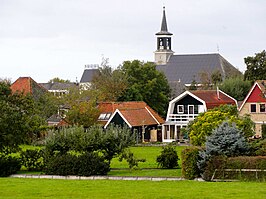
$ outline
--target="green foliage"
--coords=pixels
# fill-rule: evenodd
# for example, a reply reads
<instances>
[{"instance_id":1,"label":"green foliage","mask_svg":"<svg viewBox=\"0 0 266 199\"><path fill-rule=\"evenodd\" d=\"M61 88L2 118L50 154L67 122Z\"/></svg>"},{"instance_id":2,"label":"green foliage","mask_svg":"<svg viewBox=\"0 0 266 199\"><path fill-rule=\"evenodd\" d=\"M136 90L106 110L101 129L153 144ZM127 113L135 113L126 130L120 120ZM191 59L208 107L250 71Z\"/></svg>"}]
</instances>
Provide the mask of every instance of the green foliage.
<instances>
[{"instance_id":1,"label":"green foliage","mask_svg":"<svg viewBox=\"0 0 266 199\"><path fill-rule=\"evenodd\" d=\"M214 70L216 71L213 71L211 75L211 79L213 84L216 85L222 82L223 80L221 72L218 70Z\"/></svg>"},{"instance_id":2,"label":"green foliage","mask_svg":"<svg viewBox=\"0 0 266 199\"><path fill-rule=\"evenodd\" d=\"M178 159L177 151L176 151L174 146L170 145L166 145L168 146L164 146L162 151L160 155L158 156L157 157L157 162L160 167L169 169L176 168L178 166L178 162L179 158Z\"/></svg>"},{"instance_id":3,"label":"green foliage","mask_svg":"<svg viewBox=\"0 0 266 199\"><path fill-rule=\"evenodd\" d=\"M7 84L2 82L0 86L0 113L1 111L0 120L0 152L9 153L13 151L18 149L18 145L30 140L28 139L40 131L40 127L45 121L38 115L38 111L36 109L36 105L33 97L29 95L23 95L19 93L11 94L11 91Z\"/></svg>"},{"instance_id":4,"label":"green foliage","mask_svg":"<svg viewBox=\"0 0 266 199\"><path fill-rule=\"evenodd\" d=\"M91 86L92 89L96 89L99 93L98 94L98 99L101 101L117 101L118 99L123 93L126 89L128 85L127 79L126 76L120 68L113 70L112 69L108 64L108 59L103 59L103 61L100 68L99 69L99 73L95 75L94 75Z\"/></svg>"},{"instance_id":5,"label":"green foliage","mask_svg":"<svg viewBox=\"0 0 266 199\"><path fill-rule=\"evenodd\" d=\"M237 110L235 106L227 105L223 105L219 107L209 110L206 112L199 114L199 116L194 120L189 123L187 129L188 130L191 143L196 146L202 146L206 143L206 138L211 135L213 130L219 126L223 121L229 121L229 123L236 123L237 127L241 130L243 134L247 138L253 135L254 131L254 124L250 118L250 117L246 115L242 117L238 116L238 114Z\"/></svg>"},{"instance_id":6,"label":"green foliage","mask_svg":"<svg viewBox=\"0 0 266 199\"><path fill-rule=\"evenodd\" d=\"M244 81L242 77L233 77L235 78L231 78L225 79L221 85L219 85L219 88L224 92L228 94L234 98L239 101L244 100L244 99L248 93L250 88L251 88L251 82L249 81Z\"/></svg>"},{"instance_id":7,"label":"green foliage","mask_svg":"<svg viewBox=\"0 0 266 199\"><path fill-rule=\"evenodd\" d=\"M70 89L68 94L62 96L61 99L61 104L71 108L65 113L66 117L66 121L73 125L83 126L87 128L95 124L99 115L99 111L96 104L96 96L94 92L95 91L87 90L80 90L80 89L75 87L75 88Z\"/></svg>"},{"instance_id":8,"label":"green foliage","mask_svg":"<svg viewBox=\"0 0 266 199\"><path fill-rule=\"evenodd\" d=\"M249 56L245 58L244 59L246 66L247 64L247 69L244 74L244 76L245 80L249 80L253 82L257 80L261 80L265 79L266 75L266 52L264 49L262 52L254 54L256 55L254 56Z\"/></svg>"},{"instance_id":9,"label":"green foliage","mask_svg":"<svg viewBox=\"0 0 266 199\"><path fill-rule=\"evenodd\" d=\"M42 171L43 167L44 169L43 155L43 151L38 149L33 150L27 149L26 151L22 151L21 154L21 161L23 166L25 166L28 171Z\"/></svg>"},{"instance_id":10,"label":"green foliage","mask_svg":"<svg viewBox=\"0 0 266 199\"><path fill-rule=\"evenodd\" d=\"M152 108L160 114L160 115L165 116L170 96L170 88L167 80L164 74L156 70L155 64L150 62L143 62L136 60L132 61L125 61L121 69L127 78L128 86L126 90L123 94L118 100L125 101L144 101Z\"/></svg>"},{"instance_id":11,"label":"green foliage","mask_svg":"<svg viewBox=\"0 0 266 199\"><path fill-rule=\"evenodd\" d=\"M197 165L198 160L199 156L199 151L203 150L202 149L197 147L191 147L187 148L183 149L181 155L182 163L182 176L187 179L191 180L200 176L200 171Z\"/></svg>"},{"instance_id":12,"label":"green foliage","mask_svg":"<svg viewBox=\"0 0 266 199\"><path fill-rule=\"evenodd\" d=\"M261 139L253 141L252 141L250 145L250 151L251 155L258 156L266 156L266 139L261 140Z\"/></svg>"},{"instance_id":13,"label":"green foliage","mask_svg":"<svg viewBox=\"0 0 266 199\"><path fill-rule=\"evenodd\" d=\"M129 150L124 150L119 158L120 163L124 158L126 160L128 164L130 169L134 168L138 168L138 163L140 162L144 162L147 160L143 159L137 159L132 152L128 149Z\"/></svg>"},{"instance_id":14,"label":"green foliage","mask_svg":"<svg viewBox=\"0 0 266 199\"><path fill-rule=\"evenodd\" d=\"M262 138L265 139L266 139L266 124L262 124L262 128L261 126L262 129L261 133L262 131Z\"/></svg>"},{"instance_id":15,"label":"green foliage","mask_svg":"<svg viewBox=\"0 0 266 199\"><path fill-rule=\"evenodd\" d=\"M56 77L48 81L48 83L52 83L56 82L63 83L70 83L70 80L59 79L61 78L58 77Z\"/></svg>"},{"instance_id":16,"label":"green foliage","mask_svg":"<svg viewBox=\"0 0 266 199\"><path fill-rule=\"evenodd\" d=\"M215 129L211 135L207 138L206 144L206 148L205 150L200 152L199 155L200 157L198 162L198 166L202 172L205 168L208 161L214 156L225 156L229 157L243 155L247 154L249 149L249 146L246 140L239 129L234 125L232 126L227 122L223 122L219 127Z\"/></svg>"},{"instance_id":17,"label":"green foliage","mask_svg":"<svg viewBox=\"0 0 266 199\"><path fill-rule=\"evenodd\" d=\"M46 174L55 175L64 175L62 176L69 175L89 176L92 175L106 175L110 169L110 163L97 153L93 152L85 152L85 153L78 156L74 154L58 154L52 158L49 159L46 166L46 171L45 169Z\"/></svg>"},{"instance_id":18,"label":"green foliage","mask_svg":"<svg viewBox=\"0 0 266 199\"><path fill-rule=\"evenodd\" d=\"M0 177L6 177L12 174L14 174L18 171L19 171L21 167L21 163L20 159L15 157L7 156L0 154Z\"/></svg>"},{"instance_id":19,"label":"green foliage","mask_svg":"<svg viewBox=\"0 0 266 199\"><path fill-rule=\"evenodd\" d=\"M121 153L123 150L131 145L135 142L135 136L131 133L130 129L111 126L105 130L100 126L93 126L86 130L82 127L73 126L75 127L66 128L50 132L46 140L46 150L53 154L57 152L61 154L65 154L71 151L75 151L80 153L87 152L92 152L97 151L101 152L108 161L109 161L114 157Z\"/></svg>"}]
</instances>

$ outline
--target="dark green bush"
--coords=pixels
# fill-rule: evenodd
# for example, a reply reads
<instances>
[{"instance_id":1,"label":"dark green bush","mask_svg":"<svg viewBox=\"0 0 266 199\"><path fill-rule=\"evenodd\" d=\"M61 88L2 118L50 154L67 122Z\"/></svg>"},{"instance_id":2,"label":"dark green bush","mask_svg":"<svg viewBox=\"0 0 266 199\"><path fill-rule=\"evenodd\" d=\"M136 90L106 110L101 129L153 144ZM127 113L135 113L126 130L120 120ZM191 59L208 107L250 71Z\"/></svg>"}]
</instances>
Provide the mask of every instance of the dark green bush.
<instances>
[{"instance_id":1,"label":"dark green bush","mask_svg":"<svg viewBox=\"0 0 266 199\"><path fill-rule=\"evenodd\" d=\"M182 164L182 176L187 179L192 179L196 178L200 176L200 171L197 165L197 163L199 156L199 151L203 150L202 149L198 147L191 147L189 148L185 148L184 151L183 149L181 154Z\"/></svg>"},{"instance_id":2,"label":"dark green bush","mask_svg":"<svg viewBox=\"0 0 266 199\"><path fill-rule=\"evenodd\" d=\"M250 144L250 148L251 150L250 151L251 155L256 156L266 156L266 139L260 139L258 140L252 141L252 143Z\"/></svg>"},{"instance_id":3,"label":"dark green bush","mask_svg":"<svg viewBox=\"0 0 266 199\"><path fill-rule=\"evenodd\" d=\"M12 174L14 174L18 171L20 170L21 166L21 160L19 158L8 156L4 156L0 155L0 177L6 177Z\"/></svg>"},{"instance_id":4,"label":"dark green bush","mask_svg":"<svg viewBox=\"0 0 266 199\"><path fill-rule=\"evenodd\" d=\"M262 138L265 139L266 139L266 124L263 124L261 128L262 128Z\"/></svg>"},{"instance_id":5,"label":"dark green bush","mask_svg":"<svg viewBox=\"0 0 266 199\"><path fill-rule=\"evenodd\" d=\"M87 176L94 175L106 175L110 170L110 166L109 162L104 159L104 157L100 156L96 153L93 153L87 152L83 154L78 156L71 154L58 154L48 160L47 163L45 173L51 175L64 175L62 176L71 175Z\"/></svg>"},{"instance_id":6,"label":"dark green bush","mask_svg":"<svg viewBox=\"0 0 266 199\"><path fill-rule=\"evenodd\" d=\"M82 176L101 175L106 175L110 170L110 165L109 161L105 160L105 158L101 156L100 156L96 153L90 153L88 152L78 157L78 174L76 174Z\"/></svg>"},{"instance_id":7,"label":"dark green bush","mask_svg":"<svg viewBox=\"0 0 266 199\"><path fill-rule=\"evenodd\" d=\"M157 157L157 162L159 167L170 169L174 168L178 166L178 162L179 158L178 157L177 152L174 146L170 145L166 145L168 146L163 147L163 149L160 155L158 156Z\"/></svg>"},{"instance_id":8,"label":"dark green bush","mask_svg":"<svg viewBox=\"0 0 266 199\"><path fill-rule=\"evenodd\" d=\"M74 155L68 154L58 154L53 157L52 157L47 161L46 166L45 173L49 175L64 175L62 176L69 175L75 175L79 172L78 171L77 167L79 166L78 163L78 157Z\"/></svg>"},{"instance_id":9,"label":"dark green bush","mask_svg":"<svg viewBox=\"0 0 266 199\"><path fill-rule=\"evenodd\" d=\"M28 171L40 171L44 168L43 157L43 150L37 150L39 149L31 150L27 149L26 151L22 151L21 153L21 157L22 165L26 167Z\"/></svg>"}]
</instances>

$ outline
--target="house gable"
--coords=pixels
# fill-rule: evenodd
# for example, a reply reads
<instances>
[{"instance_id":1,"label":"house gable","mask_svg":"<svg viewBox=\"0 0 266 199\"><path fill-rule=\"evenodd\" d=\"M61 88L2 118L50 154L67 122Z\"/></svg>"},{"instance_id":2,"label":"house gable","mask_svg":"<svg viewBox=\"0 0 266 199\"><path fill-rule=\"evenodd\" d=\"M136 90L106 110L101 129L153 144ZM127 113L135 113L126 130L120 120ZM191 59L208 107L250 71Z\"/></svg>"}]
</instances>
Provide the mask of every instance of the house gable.
<instances>
[{"instance_id":1,"label":"house gable","mask_svg":"<svg viewBox=\"0 0 266 199\"><path fill-rule=\"evenodd\" d=\"M263 95L261 89L260 89L258 84L256 84L252 92L247 99L246 103L247 102L250 103L265 102L266 102L266 98Z\"/></svg>"}]
</instances>

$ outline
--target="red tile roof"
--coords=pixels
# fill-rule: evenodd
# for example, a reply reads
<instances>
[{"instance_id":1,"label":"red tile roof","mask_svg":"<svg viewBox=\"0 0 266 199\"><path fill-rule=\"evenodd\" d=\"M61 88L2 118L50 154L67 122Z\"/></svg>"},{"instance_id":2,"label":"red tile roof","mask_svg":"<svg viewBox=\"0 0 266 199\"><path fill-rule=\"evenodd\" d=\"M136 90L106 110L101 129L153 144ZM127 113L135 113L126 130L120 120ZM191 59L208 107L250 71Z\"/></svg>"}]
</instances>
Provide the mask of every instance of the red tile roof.
<instances>
[{"instance_id":1,"label":"red tile roof","mask_svg":"<svg viewBox=\"0 0 266 199\"><path fill-rule=\"evenodd\" d=\"M159 123L160 124L164 123L164 119L159 116L155 111L144 102L140 101L134 102L103 102L99 104L99 107L100 113L113 113L118 109L125 119L129 122L131 126L154 125ZM105 122L101 121L102 125L108 121Z\"/></svg>"},{"instance_id":2,"label":"red tile roof","mask_svg":"<svg viewBox=\"0 0 266 199\"><path fill-rule=\"evenodd\" d=\"M224 104L228 104L237 105L235 100L233 98L226 94L220 91L217 92L217 90L198 90L194 91L190 91L190 92L204 101L205 101L207 109L211 109L215 107L217 107Z\"/></svg>"},{"instance_id":3,"label":"red tile roof","mask_svg":"<svg viewBox=\"0 0 266 199\"><path fill-rule=\"evenodd\" d=\"M46 92L47 90L43 87L41 86L37 83L30 77L19 77L11 86L12 93L19 92L24 94L28 94L35 95L37 91L38 90L42 92Z\"/></svg>"}]
</instances>

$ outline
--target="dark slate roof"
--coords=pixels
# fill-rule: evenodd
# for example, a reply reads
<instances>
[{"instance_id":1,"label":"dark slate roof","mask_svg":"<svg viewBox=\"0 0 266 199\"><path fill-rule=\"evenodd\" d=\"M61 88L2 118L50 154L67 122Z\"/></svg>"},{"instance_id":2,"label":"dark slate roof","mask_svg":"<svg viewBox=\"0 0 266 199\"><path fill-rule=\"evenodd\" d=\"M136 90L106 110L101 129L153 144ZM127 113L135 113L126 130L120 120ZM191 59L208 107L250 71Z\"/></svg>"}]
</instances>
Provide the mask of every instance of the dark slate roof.
<instances>
[{"instance_id":1,"label":"dark slate roof","mask_svg":"<svg viewBox=\"0 0 266 199\"><path fill-rule=\"evenodd\" d=\"M66 83L58 82L54 82L52 83L40 83L40 85L41 85L48 90L66 90L77 87L78 85L75 83Z\"/></svg>"},{"instance_id":2,"label":"dark slate roof","mask_svg":"<svg viewBox=\"0 0 266 199\"><path fill-rule=\"evenodd\" d=\"M194 80L199 83L201 82L199 73L203 72L207 72L210 76L213 71L219 70L224 78L229 75L238 74L242 73L232 65L219 54L215 53L213 54L198 54L176 55L172 55L166 65L156 65L157 70L164 72L169 82L180 82L184 84L190 84Z\"/></svg>"},{"instance_id":3,"label":"dark slate roof","mask_svg":"<svg viewBox=\"0 0 266 199\"><path fill-rule=\"evenodd\" d=\"M163 7L163 16L161 25L161 29L160 32L156 33L156 35L172 35L172 33L168 32L167 24L165 11L165 7Z\"/></svg>"},{"instance_id":4,"label":"dark slate roof","mask_svg":"<svg viewBox=\"0 0 266 199\"><path fill-rule=\"evenodd\" d=\"M97 74L99 71L99 69L85 69L81 78L80 83L84 83L91 82L93 78L93 76Z\"/></svg>"}]
</instances>

